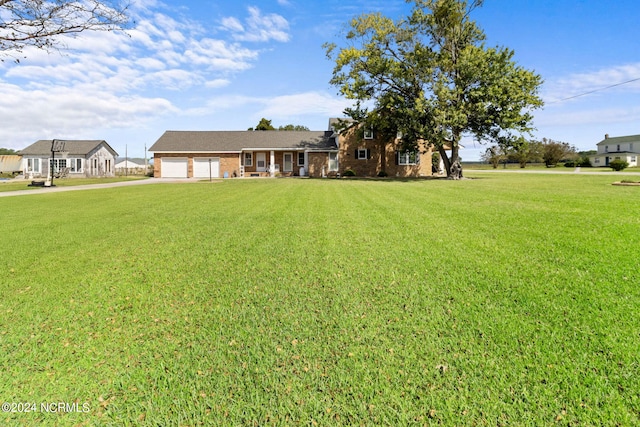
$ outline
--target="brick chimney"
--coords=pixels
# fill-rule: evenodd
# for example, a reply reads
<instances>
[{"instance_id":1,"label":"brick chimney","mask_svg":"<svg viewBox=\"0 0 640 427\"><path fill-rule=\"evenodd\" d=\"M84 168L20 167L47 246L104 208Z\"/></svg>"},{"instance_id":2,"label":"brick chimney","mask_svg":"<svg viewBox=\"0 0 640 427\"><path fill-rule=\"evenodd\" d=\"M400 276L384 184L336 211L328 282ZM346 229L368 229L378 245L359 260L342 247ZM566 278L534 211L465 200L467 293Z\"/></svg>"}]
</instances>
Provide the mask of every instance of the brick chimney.
<instances>
[{"instance_id":1,"label":"brick chimney","mask_svg":"<svg viewBox=\"0 0 640 427\"><path fill-rule=\"evenodd\" d=\"M608 139L609 138L609 134L605 134L604 139Z\"/></svg>"}]
</instances>

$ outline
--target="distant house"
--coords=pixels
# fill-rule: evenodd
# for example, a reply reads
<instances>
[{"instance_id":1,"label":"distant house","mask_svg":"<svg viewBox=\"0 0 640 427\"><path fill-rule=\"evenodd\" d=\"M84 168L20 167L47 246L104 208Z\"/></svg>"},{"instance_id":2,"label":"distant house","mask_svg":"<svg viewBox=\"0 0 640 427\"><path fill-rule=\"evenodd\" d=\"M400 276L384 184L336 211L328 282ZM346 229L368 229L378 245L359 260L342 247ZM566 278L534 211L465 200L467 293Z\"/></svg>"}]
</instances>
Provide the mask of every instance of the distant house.
<instances>
[{"instance_id":1,"label":"distant house","mask_svg":"<svg viewBox=\"0 0 640 427\"><path fill-rule=\"evenodd\" d=\"M387 141L377 136L374 128L361 132L354 128L340 135L333 128L336 119L331 119L328 131L166 131L149 149L154 155L154 176L178 178L305 176L317 177L342 175L346 170L352 170L358 176L375 176L382 171L391 176L414 177L431 175L431 149L424 147L418 151L401 151L399 140Z\"/></svg>"},{"instance_id":2,"label":"distant house","mask_svg":"<svg viewBox=\"0 0 640 427\"><path fill-rule=\"evenodd\" d=\"M0 173L15 174L20 172L22 168L21 169L22 161L22 156L18 155L0 155Z\"/></svg>"},{"instance_id":3,"label":"distant house","mask_svg":"<svg viewBox=\"0 0 640 427\"><path fill-rule=\"evenodd\" d=\"M118 154L105 140L64 140L64 150L56 153L52 158L52 140L40 140L18 152L22 157L22 170L26 178L35 177L48 177L50 171L49 166L53 166L53 174L63 174L70 177L108 177L115 176L115 160Z\"/></svg>"},{"instance_id":4,"label":"distant house","mask_svg":"<svg viewBox=\"0 0 640 427\"><path fill-rule=\"evenodd\" d=\"M597 143L597 154L590 156L589 160L594 167L608 167L610 162L614 160L621 160L625 161L632 167L638 166L638 156L640 156L640 135L636 135L616 137L610 137L607 133L603 140Z\"/></svg>"},{"instance_id":5,"label":"distant house","mask_svg":"<svg viewBox=\"0 0 640 427\"><path fill-rule=\"evenodd\" d=\"M116 174L120 175L133 174L142 174L146 172L146 167L144 163L144 159L118 159L115 165Z\"/></svg>"}]
</instances>

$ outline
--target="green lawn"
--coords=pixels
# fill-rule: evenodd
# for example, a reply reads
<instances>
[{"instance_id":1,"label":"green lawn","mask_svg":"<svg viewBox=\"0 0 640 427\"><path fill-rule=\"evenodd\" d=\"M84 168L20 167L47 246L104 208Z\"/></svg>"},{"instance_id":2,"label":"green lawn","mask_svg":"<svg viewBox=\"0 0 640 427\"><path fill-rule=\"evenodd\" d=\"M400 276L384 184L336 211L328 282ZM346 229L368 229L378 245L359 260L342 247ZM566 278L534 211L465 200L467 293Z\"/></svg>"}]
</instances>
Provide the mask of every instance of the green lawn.
<instances>
[{"instance_id":1,"label":"green lawn","mask_svg":"<svg viewBox=\"0 0 640 427\"><path fill-rule=\"evenodd\" d=\"M115 182L130 181L134 180L145 179L145 177L139 176L131 176L127 177L121 176L123 177L103 178L69 178L55 179L54 177L53 184L57 187L62 187L83 185L96 184L101 184ZM9 181L0 181L0 192L23 190L33 190L42 192L47 190L44 187L33 187L29 186L32 180L24 179L13 179ZM46 179L42 178L43 179L34 179L34 181L43 181Z\"/></svg>"},{"instance_id":2,"label":"green lawn","mask_svg":"<svg viewBox=\"0 0 640 427\"><path fill-rule=\"evenodd\" d=\"M614 187L611 176L480 174L473 180L236 180L219 183L168 184L1 198L2 238L0 257L0 402L34 402L38 411L29 413L0 412L0 424L21 425L195 426L200 425L571 425L640 425L640 244L639 187ZM43 413L40 403L65 402L71 407L57 413Z\"/></svg>"}]
</instances>

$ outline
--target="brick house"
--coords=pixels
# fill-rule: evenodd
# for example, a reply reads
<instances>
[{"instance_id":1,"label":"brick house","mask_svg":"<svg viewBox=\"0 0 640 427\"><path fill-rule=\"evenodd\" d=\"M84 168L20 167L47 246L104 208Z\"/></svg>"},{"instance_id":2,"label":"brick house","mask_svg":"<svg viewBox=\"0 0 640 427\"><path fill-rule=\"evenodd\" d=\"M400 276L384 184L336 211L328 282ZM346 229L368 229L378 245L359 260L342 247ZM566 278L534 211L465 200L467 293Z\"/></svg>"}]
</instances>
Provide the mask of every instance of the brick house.
<instances>
[{"instance_id":1,"label":"brick house","mask_svg":"<svg viewBox=\"0 0 640 427\"><path fill-rule=\"evenodd\" d=\"M408 177L431 176L431 149L423 147L417 152L398 152L399 139L388 141L375 136L375 131L358 132L353 128L341 136L333 128L337 119L330 119L328 131L167 131L149 148L154 154L154 176L178 178L297 176L321 177L342 175L350 169L358 176L375 176L383 170L390 176Z\"/></svg>"}]
</instances>

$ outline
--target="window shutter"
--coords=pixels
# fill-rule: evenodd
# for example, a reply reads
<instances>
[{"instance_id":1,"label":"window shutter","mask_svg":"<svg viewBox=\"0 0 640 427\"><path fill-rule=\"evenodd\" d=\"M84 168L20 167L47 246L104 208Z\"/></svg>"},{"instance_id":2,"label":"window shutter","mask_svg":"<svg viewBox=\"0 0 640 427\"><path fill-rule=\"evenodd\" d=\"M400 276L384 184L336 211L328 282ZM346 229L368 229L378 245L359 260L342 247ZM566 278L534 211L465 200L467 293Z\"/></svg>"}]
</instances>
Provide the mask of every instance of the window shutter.
<instances>
[{"instance_id":1,"label":"window shutter","mask_svg":"<svg viewBox=\"0 0 640 427\"><path fill-rule=\"evenodd\" d=\"M420 165L421 155L420 151L417 151L416 154L416 165Z\"/></svg>"},{"instance_id":2,"label":"window shutter","mask_svg":"<svg viewBox=\"0 0 640 427\"><path fill-rule=\"evenodd\" d=\"M399 165L399 151L396 151L395 154L395 165Z\"/></svg>"},{"instance_id":3,"label":"window shutter","mask_svg":"<svg viewBox=\"0 0 640 427\"><path fill-rule=\"evenodd\" d=\"M371 159L371 151L370 149L366 149L367 159Z\"/></svg>"},{"instance_id":4,"label":"window shutter","mask_svg":"<svg viewBox=\"0 0 640 427\"><path fill-rule=\"evenodd\" d=\"M355 152L355 159L359 159L358 154L358 150L356 147Z\"/></svg>"}]
</instances>

